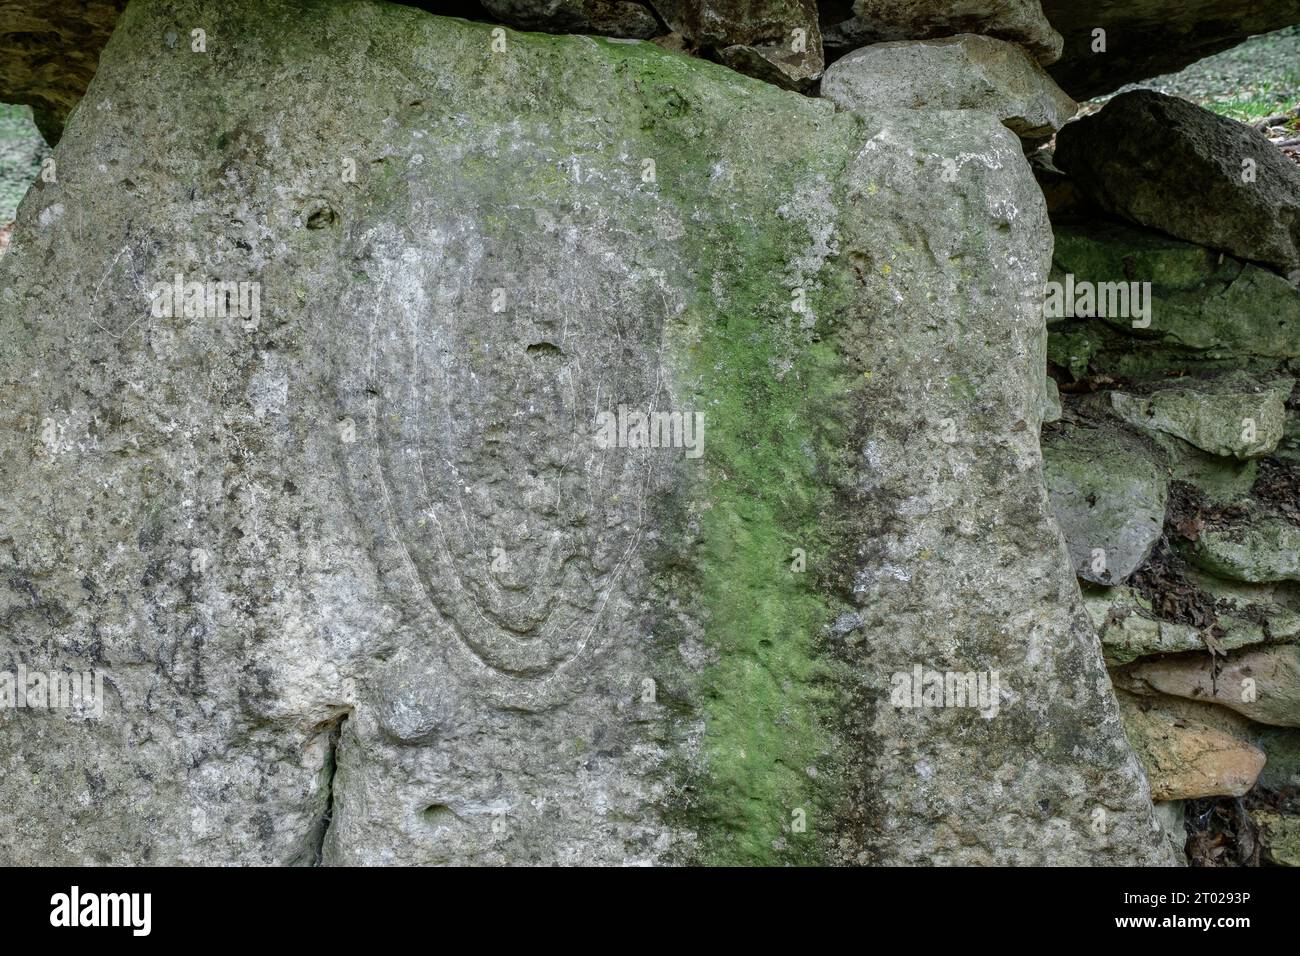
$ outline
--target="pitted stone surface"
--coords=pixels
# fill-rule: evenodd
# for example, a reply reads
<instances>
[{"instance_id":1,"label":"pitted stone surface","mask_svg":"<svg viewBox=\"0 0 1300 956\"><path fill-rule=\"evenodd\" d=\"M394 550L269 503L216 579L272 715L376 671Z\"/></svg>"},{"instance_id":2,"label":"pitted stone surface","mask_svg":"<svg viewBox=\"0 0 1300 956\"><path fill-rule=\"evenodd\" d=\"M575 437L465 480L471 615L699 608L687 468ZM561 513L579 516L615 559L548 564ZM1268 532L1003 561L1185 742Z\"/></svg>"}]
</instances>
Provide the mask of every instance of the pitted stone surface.
<instances>
[{"instance_id":1,"label":"pitted stone surface","mask_svg":"<svg viewBox=\"0 0 1300 956\"><path fill-rule=\"evenodd\" d=\"M1076 114L1077 106L1022 49L1011 43L989 37L967 34L938 40L879 43L857 49L832 64L822 81L821 94L844 109L880 110L903 109L973 110L992 114L1025 140L1045 140Z\"/></svg>"},{"instance_id":2,"label":"pitted stone surface","mask_svg":"<svg viewBox=\"0 0 1300 956\"><path fill-rule=\"evenodd\" d=\"M993 120L883 113L862 118L647 44L508 33L496 50L491 28L378 3L142 1L128 8L58 149L59 178L29 193L0 271L0 479L14 492L0 498L0 666L102 668L112 687L100 721L26 710L0 718L0 815L6 863L179 863L1164 862L1168 859L1043 487L1037 442L1046 331L1025 290L1043 286L1051 244L1044 212L1017 139ZM1000 673L996 714L892 706L893 676L917 666ZM174 277L261 283L255 316L156 315L150 296ZM701 446L603 447L595 438L602 412L702 414ZM169 47L160 38L202 16L210 25L207 55Z\"/></svg>"}]
</instances>

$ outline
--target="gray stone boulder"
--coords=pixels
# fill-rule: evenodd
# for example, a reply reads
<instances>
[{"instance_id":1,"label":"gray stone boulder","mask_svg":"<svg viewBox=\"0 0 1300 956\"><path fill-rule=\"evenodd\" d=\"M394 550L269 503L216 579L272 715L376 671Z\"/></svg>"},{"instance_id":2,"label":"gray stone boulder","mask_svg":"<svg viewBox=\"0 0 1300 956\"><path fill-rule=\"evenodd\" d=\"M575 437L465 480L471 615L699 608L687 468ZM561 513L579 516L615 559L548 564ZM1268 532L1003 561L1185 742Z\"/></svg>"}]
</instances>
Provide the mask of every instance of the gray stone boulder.
<instances>
[{"instance_id":1,"label":"gray stone boulder","mask_svg":"<svg viewBox=\"0 0 1300 956\"><path fill-rule=\"evenodd\" d=\"M1062 87L1078 100L1090 99L1142 79L1176 71L1200 59L1237 44L1250 37L1300 23L1300 0L1197 0L1193 4L1176 0L1041 0L1045 16L1064 37L1063 55L1049 69Z\"/></svg>"},{"instance_id":2,"label":"gray stone boulder","mask_svg":"<svg viewBox=\"0 0 1300 956\"><path fill-rule=\"evenodd\" d=\"M1073 116L1078 107L1021 48L1001 40L975 34L935 40L882 43L858 49L830 65L822 82L821 94L844 109L872 110L906 108L921 109L974 110L991 114L1023 139L1047 139Z\"/></svg>"},{"instance_id":3,"label":"gray stone boulder","mask_svg":"<svg viewBox=\"0 0 1300 956\"><path fill-rule=\"evenodd\" d=\"M500 21L522 29L602 35L627 38L649 39L662 32L659 22L650 8L642 3L625 0L480 0L485 10Z\"/></svg>"},{"instance_id":4,"label":"gray stone boulder","mask_svg":"<svg viewBox=\"0 0 1300 956\"><path fill-rule=\"evenodd\" d=\"M1300 265L1300 169L1257 130L1178 98L1139 89L1116 97L1098 112L1071 123L1059 132L1054 160L1086 197L1108 212L1138 224L1158 229L1178 238L1288 270Z\"/></svg>"},{"instance_id":5,"label":"gray stone boulder","mask_svg":"<svg viewBox=\"0 0 1300 956\"><path fill-rule=\"evenodd\" d=\"M27 194L0 275L0 553L0 670L100 670L109 689L99 717L36 708L0 713L0 863L1154 863L1170 861L1043 487L1038 435L1046 328L1023 290L1045 282L1051 233L1019 140L987 116L906 111L858 116L649 44L519 33L374 2L136 0L116 31L56 153L60 176ZM208 55L159 42L204 12Z\"/></svg>"},{"instance_id":6,"label":"gray stone boulder","mask_svg":"<svg viewBox=\"0 0 1300 956\"><path fill-rule=\"evenodd\" d=\"M1275 450L1283 436L1286 413L1285 404L1294 387L1294 380L1289 378L1262 379L1245 372L1233 372L1213 379L1201 380L1189 378L1171 387L1158 387L1141 396L1113 390L1109 396L1111 411L1128 424L1174 436L1212 455L1241 459L1260 458Z\"/></svg>"},{"instance_id":7,"label":"gray stone boulder","mask_svg":"<svg viewBox=\"0 0 1300 956\"><path fill-rule=\"evenodd\" d=\"M1074 572L1083 580L1109 585L1121 583L1143 564L1162 534L1168 489L1166 476L1141 442L1117 430L1064 425L1046 433L1043 438L1044 474L1056 517L1067 542Z\"/></svg>"},{"instance_id":8,"label":"gray stone boulder","mask_svg":"<svg viewBox=\"0 0 1300 956\"><path fill-rule=\"evenodd\" d=\"M1060 57L1063 39L1045 17L1039 0L854 0L850 16L828 24L824 32L826 47L838 50L849 50L868 44L888 41L929 39L966 34L986 35L1020 44L1041 64L1050 64Z\"/></svg>"}]
</instances>

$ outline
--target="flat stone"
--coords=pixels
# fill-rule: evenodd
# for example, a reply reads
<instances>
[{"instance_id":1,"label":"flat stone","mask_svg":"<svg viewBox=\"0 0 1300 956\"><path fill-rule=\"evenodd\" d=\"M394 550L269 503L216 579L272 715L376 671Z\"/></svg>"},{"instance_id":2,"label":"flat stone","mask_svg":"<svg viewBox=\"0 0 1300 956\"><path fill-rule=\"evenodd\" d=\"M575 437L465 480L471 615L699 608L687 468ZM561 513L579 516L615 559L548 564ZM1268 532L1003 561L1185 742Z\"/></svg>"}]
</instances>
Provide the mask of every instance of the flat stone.
<instances>
[{"instance_id":1,"label":"flat stone","mask_svg":"<svg viewBox=\"0 0 1300 956\"><path fill-rule=\"evenodd\" d=\"M931 39L966 34L984 35L1020 44L1043 66L1053 62L1060 56L1063 40L1043 14L1039 0L886 0L854 0L851 16L827 26L824 39L828 48L847 50L882 41Z\"/></svg>"},{"instance_id":2,"label":"flat stone","mask_svg":"<svg viewBox=\"0 0 1300 956\"><path fill-rule=\"evenodd\" d=\"M1255 516L1245 522L1205 529L1190 550L1191 560L1200 567L1219 576L1247 582L1300 581L1300 528L1283 517Z\"/></svg>"},{"instance_id":3,"label":"flat stone","mask_svg":"<svg viewBox=\"0 0 1300 956\"><path fill-rule=\"evenodd\" d=\"M1112 92L1129 83L1177 71L1201 59L1231 47L1248 38L1300 23L1300 0L1271 0L1267 4L1251 0L1198 0L1194 4L1164 0L1043 0L1042 7L1047 18L1064 37L1064 51L1051 70L1057 81L1077 99L1089 99ZM1098 39L1104 40L1104 50L1097 49Z\"/></svg>"},{"instance_id":4,"label":"flat stone","mask_svg":"<svg viewBox=\"0 0 1300 956\"><path fill-rule=\"evenodd\" d=\"M1158 378L1166 369L1185 368L1193 362L1239 364L1250 357L1271 362L1300 358L1300 291L1278 274L1199 245L1177 240L1154 231L1108 221L1074 218L1054 223L1055 242L1052 280L1061 284L1071 275L1076 283L1151 283L1148 325L1134 329L1132 315L1104 316L1084 322L1052 321L1053 335L1080 335L1080 326L1105 324L1107 329L1093 329L1094 351L1087 357L1097 363L1099 371L1140 378ZM1111 327L1123 336L1106 334Z\"/></svg>"},{"instance_id":5,"label":"flat stone","mask_svg":"<svg viewBox=\"0 0 1300 956\"><path fill-rule=\"evenodd\" d=\"M1283 435L1286 413L1285 403L1294 386L1294 378L1263 380L1243 372L1235 372L1213 379L1183 379L1174 387L1158 388L1143 396L1116 391L1110 393L1110 406L1116 416L1131 425L1175 436L1213 455L1243 459L1257 458L1270 454L1277 446Z\"/></svg>"},{"instance_id":6,"label":"flat stone","mask_svg":"<svg viewBox=\"0 0 1300 956\"><path fill-rule=\"evenodd\" d=\"M1286 644L1234 652L1216 662L1210 655L1186 655L1136 663L1115 676L1116 685L1137 692L1156 692L1197 701L1217 703L1259 723L1282 727L1300 727L1300 645Z\"/></svg>"},{"instance_id":7,"label":"flat stone","mask_svg":"<svg viewBox=\"0 0 1300 956\"><path fill-rule=\"evenodd\" d=\"M1242 796L1251 789L1265 764L1265 754L1241 735L1230 732L1231 724L1216 713L1217 708L1141 697L1121 692L1118 698L1128 737L1141 759L1151 784L1153 799L1158 801L1196 799L1215 796Z\"/></svg>"},{"instance_id":8,"label":"flat stone","mask_svg":"<svg viewBox=\"0 0 1300 956\"><path fill-rule=\"evenodd\" d=\"M1043 436L1044 475L1058 522L1067 543L1074 572L1082 579L1107 586L1124 581L1144 562L1162 533L1167 495L1167 479L1141 443L1117 430L1067 425Z\"/></svg>"},{"instance_id":9,"label":"flat stone","mask_svg":"<svg viewBox=\"0 0 1300 956\"><path fill-rule=\"evenodd\" d=\"M1202 246L1176 239L1159 232L1105 219L1072 217L1053 223L1054 237L1053 263L1056 270L1093 283L1141 281L1149 282L1162 293L1198 289L1221 273L1222 254Z\"/></svg>"},{"instance_id":10,"label":"flat stone","mask_svg":"<svg viewBox=\"0 0 1300 956\"><path fill-rule=\"evenodd\" d=\"M1254 583L1222 578L1192 566L1185 570L1189 581L1207 592L1214 600L1221 613L1243 621L1267 619L1273 640L1286 641L1300 637L1300 589L1287 582L1266 582Z\"/></svg>"},{"instance_id":11,"label":"flat stone","mask_svg":"<svg viewBox=\"0 0 1300 956\"><path fill-rule=\"evenodd\" d=\"M1047 139L1075 114L1077 106L1019 46L994 38L972 34L936 40L891 42L867 46L851 52L827 68L820 93L843 109L918 109L975 110L991 114L1025 140Z\"/></svg>"},{"instance_id":12,"label":"flat stone","mask_svg":"<svg viewBox=\"0 0 1300 956\"><path fill-rule=\"evenodd\" d=\"M1083 590L1084 601L1101 639L1107 664L1120 667L1142 657L1168 653L1204 650L1207 646L1198 629L1190 625L1162 620L1152 613L1148 604L1131 589L1123 586L1105 587L1090 586Z\"/></svg>"},{"instance_id":13,"label":"flat stone","mask_svg":"<svg viewBox=\"0 0 1300 956\"><path fill-rule=\"evenodd\" d=\"M1088 199L1110 214L1238 257L1279 267L1284 273L1300 265L1300 168L1252 127L1218 115L1185 100L1138 89L1115 97L1097 112L1069 124L1058 134L1054 160Z\"/></svg>"},{"instance_id":14,"label":"flat stone","mask_svg":"<svg viewBox=\"0 0 1300 956\"><path fill-rule=\"evenodd\" d=\"M1083 590L1084 600L1101 639L1107 663L1112 666L1122 666L1144 657L1206 651L1210 644L1201 630L1191 625L1164 620L1152 611L1149 603L1130 588L1121 586L1110 588L1090 586ZM1252 603L1241 605L1238 613L1220 612L1218 618L1220 631L1211 636L1215 646L1223 650L1235 650L1256 645L1300 639L1300 615L1288 608L1272 603ZM1210 593L1231 606L1231 602L1221 597L1224 592L1216 590Z\"/></svg>"}]
</instances>

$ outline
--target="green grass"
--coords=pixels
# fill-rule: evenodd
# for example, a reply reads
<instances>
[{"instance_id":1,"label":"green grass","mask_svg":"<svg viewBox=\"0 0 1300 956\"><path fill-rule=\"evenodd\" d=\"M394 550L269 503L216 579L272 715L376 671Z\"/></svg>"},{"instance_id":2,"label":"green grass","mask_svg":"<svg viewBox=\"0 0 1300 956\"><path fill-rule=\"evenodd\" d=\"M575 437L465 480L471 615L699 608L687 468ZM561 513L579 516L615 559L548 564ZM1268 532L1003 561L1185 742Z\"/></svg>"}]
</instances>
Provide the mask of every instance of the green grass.
<instances>
[{"instance_id":1,"label":"green grass","mask_svg":"<svg viewBox=\"0 0 1300 956\"><path fill-rule=\"evenodd\" d=\"M1287 111L1300 104L1300 71L1289 73L1277 80L1267 79L1237 94L1203 101L1201 105L1214 112L1242 122L1252 123L1262 118Z\"/></svg>"}]
</instances>

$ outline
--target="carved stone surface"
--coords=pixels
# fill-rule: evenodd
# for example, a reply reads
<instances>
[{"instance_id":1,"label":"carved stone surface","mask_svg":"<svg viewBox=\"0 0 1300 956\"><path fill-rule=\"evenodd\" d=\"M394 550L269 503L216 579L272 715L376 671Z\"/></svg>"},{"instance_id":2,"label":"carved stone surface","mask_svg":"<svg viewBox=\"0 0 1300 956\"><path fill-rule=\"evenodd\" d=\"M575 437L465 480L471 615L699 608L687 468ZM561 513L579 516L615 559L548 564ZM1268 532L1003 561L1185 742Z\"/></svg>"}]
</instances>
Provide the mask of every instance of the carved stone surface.
<instances>
[{"instance_id":1,"label":"carved stone surface","mask_svg":"<svg viewBox=\"0 0 1300 956\"><path fill-rule=\"evenodd\" d=\"M166 863L1162 862L1168 860L1043 488L1037 441L1045 330L1032 294L1043 287L1051 247L1045 213L1017 139L990 117L849 113L647 44L520 34L381 3L143 1L131 5L57 151L59 176L28 194L0 272L0 471L0 668L101 669L109 686L101 718L30 709L0 713L0 861ZM897 678L919 668L998 675L986 711L898 704ZM166 309L174 276L186 282L258 283L234 317L200 296ZM674 414L660 448L626 440L654 413ZM204 14L207 53L164 43Z\"/></svg>"}]
</instances>

